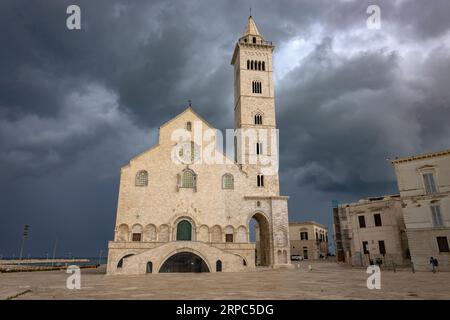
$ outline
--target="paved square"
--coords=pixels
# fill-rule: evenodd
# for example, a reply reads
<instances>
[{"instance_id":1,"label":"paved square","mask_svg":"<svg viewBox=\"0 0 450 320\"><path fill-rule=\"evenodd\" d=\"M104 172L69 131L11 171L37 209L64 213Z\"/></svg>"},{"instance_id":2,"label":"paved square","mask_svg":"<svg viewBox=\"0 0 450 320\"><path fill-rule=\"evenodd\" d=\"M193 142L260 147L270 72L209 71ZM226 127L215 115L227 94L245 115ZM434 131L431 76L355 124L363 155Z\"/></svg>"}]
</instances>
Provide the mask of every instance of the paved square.
<instances>
[{"instance_id":1,"label":"paved square","mask_svg":"<svg viewBox=\"0 0 450 320\"><path fill-rule=\"evenodd\" d=\"M302 262L297 269L285 270L267 270L258 272L240 273L165 274L152 274L141 276L106 276L104 268L96 270L82 269L81 290L66 290L66 280L69 275L62 271L34 272L0 274L0 299L11 297L15 299L450 299L450 273L444 272L433 274L429 272L421 272L413 273L407 269L396 271L381 271L381 290L370 290L365 286L368 275L363 268L354 268L329 262L312 263L312 271L307 270L309 264Z\"/></svg>"}]
</instances>

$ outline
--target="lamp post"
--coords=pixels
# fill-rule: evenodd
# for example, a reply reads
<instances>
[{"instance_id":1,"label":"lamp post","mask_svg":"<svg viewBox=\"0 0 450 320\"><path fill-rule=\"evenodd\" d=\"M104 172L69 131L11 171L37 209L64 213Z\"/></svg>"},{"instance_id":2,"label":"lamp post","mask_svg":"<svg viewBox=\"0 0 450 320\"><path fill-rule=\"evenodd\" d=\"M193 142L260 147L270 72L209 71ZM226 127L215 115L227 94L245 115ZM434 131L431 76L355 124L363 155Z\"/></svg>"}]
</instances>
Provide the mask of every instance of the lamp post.
<instances>
[{"instance_id":1,"label":"lamp post","mask_svg":"<svg viewBox=\"0 0 450 320\"><path fill-rule=\"evenodd\" d=\"M25 242L28 236L29 226L30 225L24 225L21 246L19 257L19 264L21 263Z\"/></svg>"}]
</instances>

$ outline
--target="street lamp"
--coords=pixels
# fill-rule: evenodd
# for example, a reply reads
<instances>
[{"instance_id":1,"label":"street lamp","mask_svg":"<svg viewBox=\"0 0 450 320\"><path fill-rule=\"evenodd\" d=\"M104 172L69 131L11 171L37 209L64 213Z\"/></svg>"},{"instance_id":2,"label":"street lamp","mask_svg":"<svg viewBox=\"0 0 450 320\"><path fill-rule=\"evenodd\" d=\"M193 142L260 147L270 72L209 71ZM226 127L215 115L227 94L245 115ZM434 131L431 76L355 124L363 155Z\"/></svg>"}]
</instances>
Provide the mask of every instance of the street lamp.
<instances>
[{"instance_id":1,"label":"street lamp","mask_svg":"<svg viewBox=\"0 0 450 320\"><path fill-rule=\"evenodd\" d=\"M23 232L21 247L19 257L19 264L22 259L23 251L26 239L27 239L29 230L29 225L24 225Z\"/></svg>"}]
</instances>

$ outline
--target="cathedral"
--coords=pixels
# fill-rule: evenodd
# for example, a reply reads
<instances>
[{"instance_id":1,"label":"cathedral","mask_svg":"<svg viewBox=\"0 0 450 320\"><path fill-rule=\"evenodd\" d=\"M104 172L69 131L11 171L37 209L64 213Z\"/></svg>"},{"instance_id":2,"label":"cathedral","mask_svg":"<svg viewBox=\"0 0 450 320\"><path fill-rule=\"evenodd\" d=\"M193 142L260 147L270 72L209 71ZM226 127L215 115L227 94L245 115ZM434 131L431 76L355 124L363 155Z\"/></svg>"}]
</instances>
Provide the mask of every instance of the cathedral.
<instances>
[{"instance_id":1,"label":"cathedral","mask_svg":"<svg viewBox=\"0 0 450 320\"><path fill-rule=\"evenodd\" d=\"M234 108L235 118L231 138L232 157L220 147L218 142L223 135L189 107L160 127L158 144L132 159L121 169L120 184L114 239L108 245L107 274L137 274L175 272L233 272L252 271L262 267L271 268L290 267L290 255L287 196L279 195L278 144L274 92L272 57L274 46L263 38L250 15L243 35L236 43L231 63L234 68Z\"/></svg>"}]
</instances>

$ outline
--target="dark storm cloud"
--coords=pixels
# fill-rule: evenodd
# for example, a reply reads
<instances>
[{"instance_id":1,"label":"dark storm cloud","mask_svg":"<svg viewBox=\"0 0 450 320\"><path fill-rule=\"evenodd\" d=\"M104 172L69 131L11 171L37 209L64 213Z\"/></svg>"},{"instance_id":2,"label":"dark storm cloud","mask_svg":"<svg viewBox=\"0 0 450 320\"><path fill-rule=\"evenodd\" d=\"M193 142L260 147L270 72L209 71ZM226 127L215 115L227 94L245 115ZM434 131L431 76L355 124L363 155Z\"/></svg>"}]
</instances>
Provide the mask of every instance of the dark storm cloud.
<instances>
[{"instance_id":1,"label":"dark storm cloud","mask_svg":"<svg viewBox=\"0 0 450 320\"><path fill-rule=\"evenodd\" d=\"M283 193L290 195L290 215L293 220L313 219L330 224L329 201L334 198L352 200L365 196L396 192L394 178L387 157L448 148L449 90L450 74L448 1L378 1L382 11L382 30L370 31L366 29L366 9L371 1L262 1L257 4L246 1L13 1L0 3L0 185L0 255L10 255L18 249L21 225L31 223L33 239L29 252L41 255L51 247L55 238L60 238L60 253L96 254L112 236L120 167L132 157L156 142L158 126L183 110L191 98L195 110L218 128L230 128L233 123L233 72L230 62L235 42L241 36L250 6L262 35L277 44L275 54L277 111L281 140L281 180ZM69 31L66 27L66 6L75 3L81 7L82 31ZM298 50L293 43L299 39L303 40Z\"/></svg>"}]
</instances>

